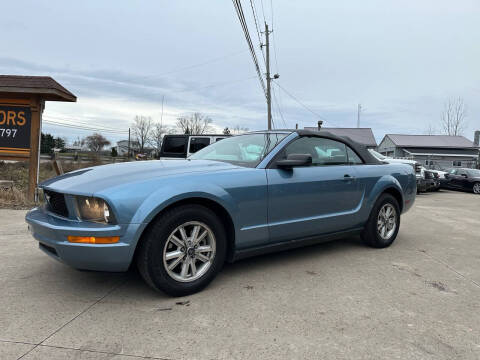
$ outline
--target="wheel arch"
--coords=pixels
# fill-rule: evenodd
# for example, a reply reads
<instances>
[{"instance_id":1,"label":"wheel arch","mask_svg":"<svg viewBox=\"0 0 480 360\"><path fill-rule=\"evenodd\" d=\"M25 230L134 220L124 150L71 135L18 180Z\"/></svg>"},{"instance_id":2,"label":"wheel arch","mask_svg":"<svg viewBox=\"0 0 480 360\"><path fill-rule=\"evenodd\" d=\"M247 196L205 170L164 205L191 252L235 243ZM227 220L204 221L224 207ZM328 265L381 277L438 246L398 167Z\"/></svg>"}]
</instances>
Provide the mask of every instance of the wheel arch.
<instances>
[{"instance_id":1,"label":"wheel arch","mask_svg":"<svg viewBox=\"0 0 480 360\"><path fill-rule=\"evenodd\" d=\"M215 213L220 219L225 228L227 240L227 248L226 261L233 261L235 249L235 226L232 217L225 207L213 200L205 197L197 197L190 197L181 199L171 203L164 207L156 214L150 220L139 236L132 259L131 265L135 262L138 250L144 238L144 235L148 232L155 222L158 219L167 211L179 206L195 204L206 207Z\"/></svg>"},{"instance_id":2,"label":"wheel arch","mask_svg":"<svg viewBox=\"0 0 480 360\"><path fill-rule=\"evenodd\" d=\"M393 196L397 201L400 208L400 213L404 212L403 211L404 204L403 203L403 196L402 194L397 188L393 187L387 187L387 188L383 190L383 192L378 196L380 196L383 194L389 194Z\"/></svg>"},{"instance_id":3,"label":"wheel arch","mask_svg":"<svg viewBox=\"0 0 480 360\"><path fill-rule=\"evenodd\" d=\"M372 194L376 194L373 197L369 206L369 214L380 197L382 195L386 193L392 195L397 201L400 208L400 213L402 213L404 209L404 197L402 187L397 179L390 175L388 175L381 178L376 184L373 189Z\"/></svg>"}]
</instances>

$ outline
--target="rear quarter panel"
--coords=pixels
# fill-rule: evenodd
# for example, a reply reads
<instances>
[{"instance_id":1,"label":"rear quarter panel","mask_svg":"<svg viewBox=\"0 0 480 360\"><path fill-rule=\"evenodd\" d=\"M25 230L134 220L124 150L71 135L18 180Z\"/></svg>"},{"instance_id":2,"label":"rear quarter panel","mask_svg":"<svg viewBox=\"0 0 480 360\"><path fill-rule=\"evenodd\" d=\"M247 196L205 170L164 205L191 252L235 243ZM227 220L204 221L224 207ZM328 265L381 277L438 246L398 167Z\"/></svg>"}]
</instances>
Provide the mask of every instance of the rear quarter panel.
<instances>
[{"instance_id":1,"label":"rear quarter panel","mask_svg":"<svg viewBox=\"0 0 480 360\"><path fill-rule=\"evenodd\" d=\"M385 164L381 165L364 165L356 167L358 177L361 187L365 193L364 202L361 209L358 213L358 222L359 226L363 226L367 220L375 203L382 193L391 188L396 189L401 194L402 200L400 205L403 212L407 211L414 203L416 192L416 180L413 168L409 165L401 164Z\"/></svg>"}]
</instances>

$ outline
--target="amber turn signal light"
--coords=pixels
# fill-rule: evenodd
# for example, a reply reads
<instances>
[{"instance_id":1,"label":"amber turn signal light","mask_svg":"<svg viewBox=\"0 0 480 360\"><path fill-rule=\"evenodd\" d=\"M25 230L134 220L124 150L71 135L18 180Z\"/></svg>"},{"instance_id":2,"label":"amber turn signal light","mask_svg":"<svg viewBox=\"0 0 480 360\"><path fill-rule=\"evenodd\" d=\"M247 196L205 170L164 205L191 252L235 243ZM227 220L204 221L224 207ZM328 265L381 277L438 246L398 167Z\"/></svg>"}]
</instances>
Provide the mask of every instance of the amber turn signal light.
<instances>
[{"instance_id":1,"label":"amber turn signal light","mask_svg":"<svg viewBox=\"0 0 480 360\"><path fill-rule=\"evenodd\" d=\"M111 244L116 243L118 242L120 237L118 236L104 237L82 236L68 236L68 241L74 243L78 243L99 244Z\"/></svg>"}]
</instances>

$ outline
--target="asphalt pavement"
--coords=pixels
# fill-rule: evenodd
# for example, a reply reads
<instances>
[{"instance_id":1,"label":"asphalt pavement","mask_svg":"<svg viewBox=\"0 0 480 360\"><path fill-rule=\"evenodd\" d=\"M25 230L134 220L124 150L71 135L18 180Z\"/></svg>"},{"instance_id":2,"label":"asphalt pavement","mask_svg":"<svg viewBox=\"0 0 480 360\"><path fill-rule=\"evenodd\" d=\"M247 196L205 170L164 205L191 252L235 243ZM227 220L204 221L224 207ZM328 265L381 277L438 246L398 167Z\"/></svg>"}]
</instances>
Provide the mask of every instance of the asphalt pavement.
<instances>
[{"instance_id":1,"label":"asphalt pavement","mask_svg":"<svg viewBox=\"0 0 480 360\"><path fill-rule=\"evenodd\" d=\"M443 191L419 195L412 210L403 216L398 238L390 248L380 250L364 247L358 237L245 260L226 266L216 280L203 292L183 298L172 298L147 288L136 272L118 274L77 271L59 263L42 253L28 232L24 219L25 211L0 209L0 359L186 359L480 359L480 197L469 193Z\"/></svg>"}]
</instances>

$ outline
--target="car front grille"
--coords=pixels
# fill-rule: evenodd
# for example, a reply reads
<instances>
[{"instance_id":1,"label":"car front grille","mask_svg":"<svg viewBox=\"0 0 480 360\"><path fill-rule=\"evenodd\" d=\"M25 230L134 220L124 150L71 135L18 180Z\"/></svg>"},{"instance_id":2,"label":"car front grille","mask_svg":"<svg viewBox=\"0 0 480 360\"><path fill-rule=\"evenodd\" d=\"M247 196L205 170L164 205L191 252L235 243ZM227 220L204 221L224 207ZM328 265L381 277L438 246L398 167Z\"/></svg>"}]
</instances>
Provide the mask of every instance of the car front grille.
<instances>
[{"instance_id":1,"label":"car front grille","mask_svg":"<svg viewBox=\"0 0 480 360\"><path fill-rule=\"evenodd\" d=\"M66 203L64 194L63 194L48 190L44 190L45 197L48 205L48 210L54 213L64 217L68 217L69 213L68 214L68 209Z\"/></svg>"}]
</instances>

